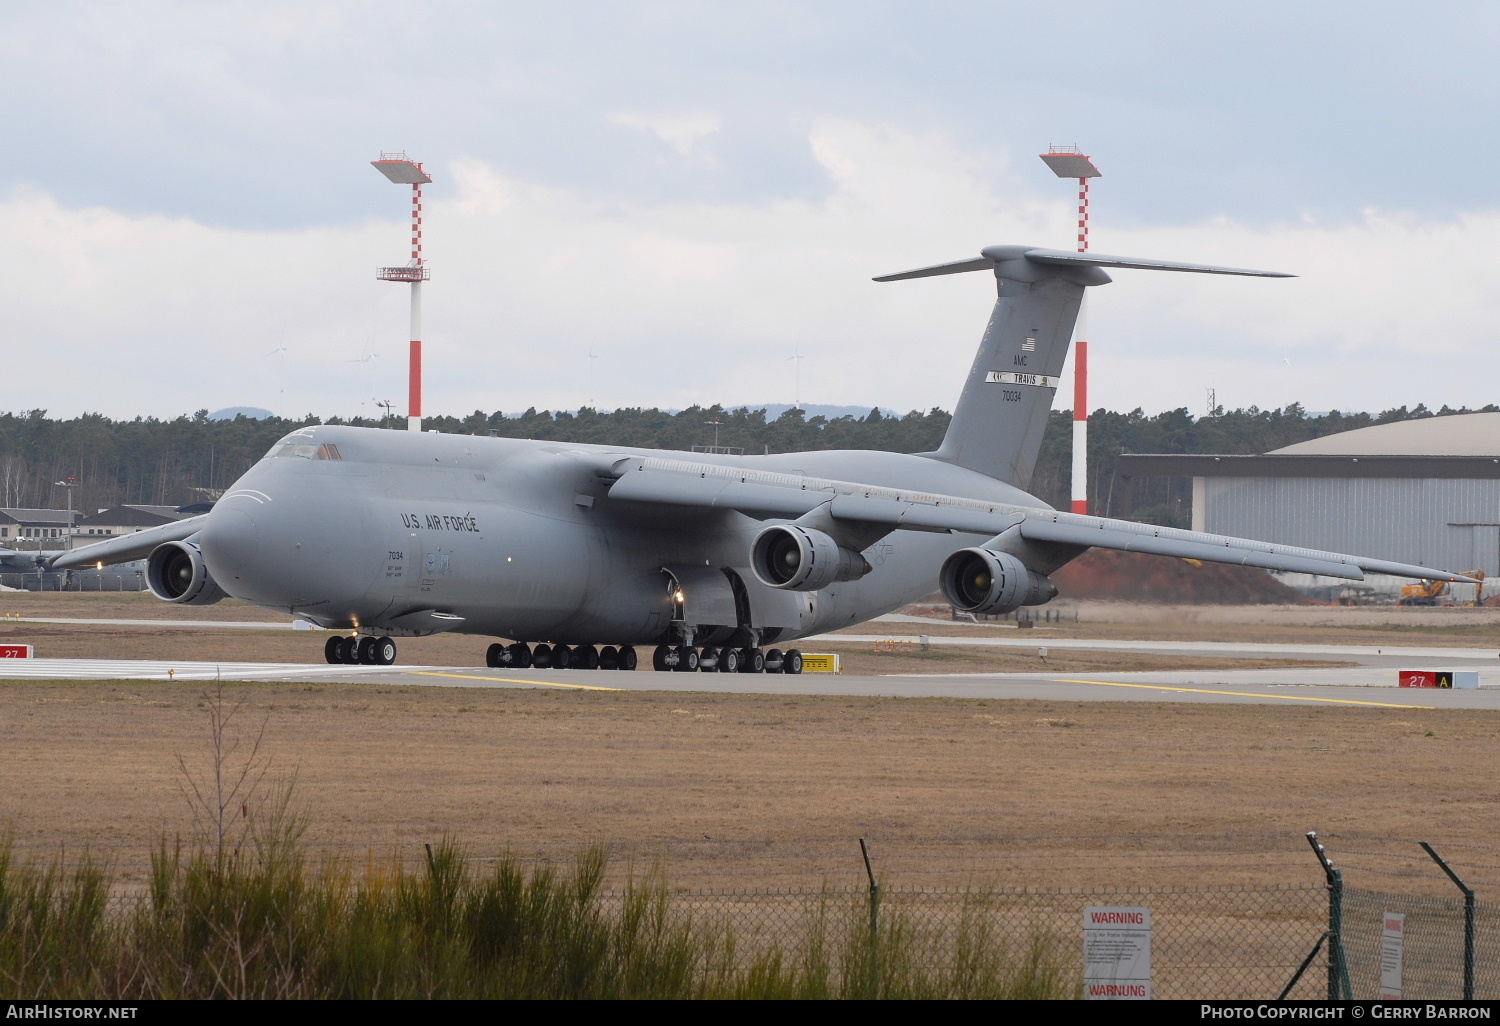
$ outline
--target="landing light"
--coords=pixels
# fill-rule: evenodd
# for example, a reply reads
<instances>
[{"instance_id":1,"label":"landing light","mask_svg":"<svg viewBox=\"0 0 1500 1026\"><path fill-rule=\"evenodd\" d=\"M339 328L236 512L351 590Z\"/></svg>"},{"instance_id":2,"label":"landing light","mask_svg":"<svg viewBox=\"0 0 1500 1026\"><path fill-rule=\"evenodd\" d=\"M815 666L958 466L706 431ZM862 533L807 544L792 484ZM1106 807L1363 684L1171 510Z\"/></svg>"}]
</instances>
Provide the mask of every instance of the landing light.
<instances>
[{"instance_id":1,"label":"landing light","mask_svg":"<svg viewBox=\"0 0 1500 1026\"><path fill-rule=\"evenodd\" d=\"M674 600L677 602L683 602L685 597L683 592L681 590L677 590L674 594Z\"/></svg>"}]
</instances>

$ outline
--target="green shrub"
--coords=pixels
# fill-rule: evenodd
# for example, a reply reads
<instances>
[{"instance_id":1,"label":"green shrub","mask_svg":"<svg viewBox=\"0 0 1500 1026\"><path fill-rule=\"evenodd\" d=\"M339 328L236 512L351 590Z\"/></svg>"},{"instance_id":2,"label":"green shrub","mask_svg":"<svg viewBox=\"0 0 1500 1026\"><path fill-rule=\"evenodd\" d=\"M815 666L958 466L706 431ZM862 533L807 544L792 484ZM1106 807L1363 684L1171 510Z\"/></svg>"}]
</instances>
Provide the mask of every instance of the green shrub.
<instances>
[{"instance_id":1,"label":"green shrub","mask_svg":"<svg viewBox=\"0 0 1500 1026\"><path fill-rule=\"evenodd\" d=\"M0 841L0 999L305 998L1025 998L1074 996L1076 986L1058 966L1044 937L1029 938L1017 948L997 931L983 891L960 896L956 924L929 923L911 907L882 907L873 932L866 895L834 892L805 896L745 895L715 905L699 896L673 896L660 869L629 877L622 894L605 893L608 858L600 849L587 849L567 868L528 866L513 858L477 863L449 840L428 849L424 865L413 873L396 861L311 860L300 846L301 823L273 813L269 830L238 849L159 844L143 895L115 895L112 870L86 852L72 862L17 859L12 841ZM732 915L755 912L759 901L780 902L776 929L738 925Z\"/></svg>"}]
</instances>

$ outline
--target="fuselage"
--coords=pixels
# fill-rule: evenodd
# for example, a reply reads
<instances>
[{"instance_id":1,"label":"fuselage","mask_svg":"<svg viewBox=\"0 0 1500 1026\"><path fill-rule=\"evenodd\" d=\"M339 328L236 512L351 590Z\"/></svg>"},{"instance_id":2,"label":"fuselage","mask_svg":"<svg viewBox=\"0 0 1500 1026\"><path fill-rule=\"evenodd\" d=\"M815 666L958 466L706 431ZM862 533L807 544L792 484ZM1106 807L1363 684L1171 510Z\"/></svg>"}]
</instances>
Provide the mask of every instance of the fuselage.
<instances>
[{"instance_id":1,"label":"fuselage","mask_svg":"<svg viewBox=\"0 0 1500 1026\"><path fill-rule=\"evenodd\" d=\"M683 591L719 588L717 572L734 584L733 612L708 614L722 635L736 627L767 631L765 641L786 641L868 620L936 590L938 568L950 553L975 541L969 536L896 530L863 551L872 568L863 578L811 592L781 592L758 582L748 568L751 539L768 523L728 509L693 509L610 499L610 466L632 456L658 456L969 497L1046 508L1043 502L993 478L925 457L873 451L825 451L757 456L726 456L500 438L315 425L291 434L236 482L207 516L200 538L203 560L214 579L229 595L295 614L330 628L357 628L377 633L426 634L436 630L566 644L650 644L668 640L669 627L684 616Z\"/></svg>"}]
</instances>

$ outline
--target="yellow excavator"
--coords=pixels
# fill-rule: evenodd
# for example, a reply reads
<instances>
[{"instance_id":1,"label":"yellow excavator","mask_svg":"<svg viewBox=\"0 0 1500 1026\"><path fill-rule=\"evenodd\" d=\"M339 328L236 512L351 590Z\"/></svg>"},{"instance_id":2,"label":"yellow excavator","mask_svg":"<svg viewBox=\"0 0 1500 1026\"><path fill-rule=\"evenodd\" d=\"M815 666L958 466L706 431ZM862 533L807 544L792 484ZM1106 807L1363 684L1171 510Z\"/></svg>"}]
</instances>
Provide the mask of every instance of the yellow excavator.
<instances>
[{"instance_id":1,"label":"yellow excavator","mask_svg":"<svg viewBox=\"0 0 1500 1026\"><path fill-rule=\"evenodd\" d=\"M1425 579L1420 582L1402 587L1398 604L1404 606L1435 606L1441 604L1440 598L1449 593L1449 585L1446 581ZM1478 606L1482 601L1483 582L1485 575L1483 570L1462 571L1464 576L1474 578L1476 591L1473 605Z\"/></svg>"}]
</instances>

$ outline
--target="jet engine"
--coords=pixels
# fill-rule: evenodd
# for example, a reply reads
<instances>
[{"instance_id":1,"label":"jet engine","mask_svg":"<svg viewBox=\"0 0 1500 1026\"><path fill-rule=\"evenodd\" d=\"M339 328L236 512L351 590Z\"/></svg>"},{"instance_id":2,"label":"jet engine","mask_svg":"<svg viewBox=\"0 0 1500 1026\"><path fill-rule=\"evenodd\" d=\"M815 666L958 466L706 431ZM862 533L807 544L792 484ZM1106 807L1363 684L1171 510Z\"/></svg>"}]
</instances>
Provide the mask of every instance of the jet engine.
<instances>
[{"instance_id":1,"label":"jet engine","mask_svg":"<svg viewBox=\"0 0 1500 1026\"><path fill-rule=\"evenodd\" d=\"M939 574L942 592L956 609L976 613L1008 613L1022 606L1045 604L1057 594L1057 589L1048 577L1030 570L1014 555L981 548L968 548L956 552L945 561Z\"/></svg>"},{"instance_id":2,"label":"jet engine","mask_svg":"<svg viewBox=\"0 0 1500 1026\"><path fill-rule=\"evenodd\" d=\"M214 604L227 595L210 576L197 545L189 541L170 541L157 546L148 557L146 579L149 590L158 598L168 602L192 605Z\"/></svg>"},{"instance_id":3,"label":"jet engine","mask_svg":"<svg viewBox=\"0 0 1500 1026\"><path fill-rule=\"evenodd\" d=\"M871 571L870 565L859 553L841 546L825 532L792 524L767 527L756 536L751 547L751 567L756 576L769 587L797 591L817 591L835 582L858 580Z\"/></svg>"}]
</instances>

